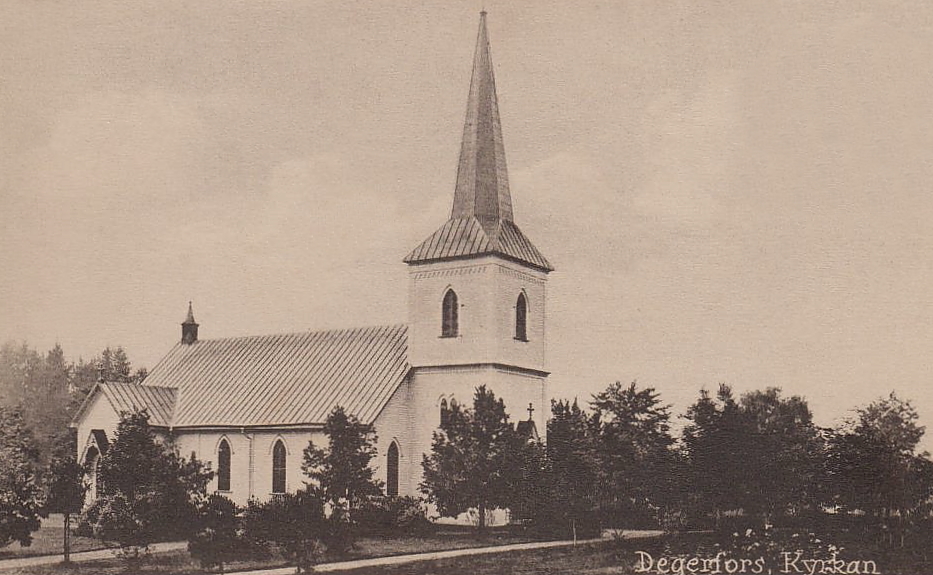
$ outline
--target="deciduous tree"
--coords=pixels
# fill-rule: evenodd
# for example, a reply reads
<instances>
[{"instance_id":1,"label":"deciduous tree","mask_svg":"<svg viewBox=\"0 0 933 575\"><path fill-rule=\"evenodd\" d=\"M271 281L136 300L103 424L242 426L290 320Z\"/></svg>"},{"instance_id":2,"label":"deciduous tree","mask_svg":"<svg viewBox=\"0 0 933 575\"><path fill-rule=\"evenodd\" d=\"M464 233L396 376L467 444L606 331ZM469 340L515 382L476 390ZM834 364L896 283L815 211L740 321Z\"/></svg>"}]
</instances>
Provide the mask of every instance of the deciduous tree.
<instances>
[{"instance_id":1,"label":"deciduous tree","mask_svg":"<svg viewBox=\"0 0 933 575\"><path fill-rule=\"evenodd\" d=\"M918 507L933 495L933 484L930 477L931 464L926 453L919 453L917 448L925 430L918 422L919 415L911 402L900 399L893 391L888 397L879 399L858 410L857 418L838 429L831 439L827 467L836 502L849 509L858 509L875 516L903 515Z\"/></svg>"},{"instance_id":2,"label":"deciduous tree","mask_svg":"<svg viewBox=\"0 0 933 575\"><path fill-rule=\"evenodd\" d=\"M594 413L593 419L600 462L599 481L599 501L604 516L609 522L619 517L641 517L641 521L656 520L658 511L673 500L672 485L663 478L671 477L674 461L671 449L674 440L670 433L670 415L669 406L662 404L658 393L652 386L640 390L634 382L627 386L617 382L593 397L591 403Z\"/></svg>"},{"instance_id":3,"label":"deciduous tree","mask_svg":"<svg viewBox=\"0 0 933 575\"><path fill-rule=\"evenodd\" d=\"M0 407L0 548L16 540L25 547L32 543L32 533L40 528L40 493L36 480L36 457L28 432L23 424L20 413L13 409Z\"/></svg>"},{"instance_id":4,"label":"deciduous tree","mask_svg":"<svg viewBox=\"0 0 933 575\"><path fill-rule=\"evenodd\" d=\"M521 458L516 456L524 439L516 434L508 419L503 401L484 385L475 390L472 410L455 405L449 410L449 416L438 431L434 432L431 453L423 456L424 479L420 487L430 501L436 504L440 513L446 516L456 516L472 508L477 508L479 517L478 528L481 532L485 529L487 509L508 507L516 501L514 486L520 483L522 475Z\"/></svg>"},{"instance_id":5,"label":"deciduous tree","mask_svg":"<svg viewBox=\"0 0 933 575\"><path fill-rule=\"evenodd\" d=\"M71 452L54 459L50 465L48 476L48 486L46 500L46 510L55 513L62 513L64 517L63 538L63 559L65 563L70 562L70 523L71 515L80 512L83 506L86 489L86 485L84 481L84 469L76 461L73 449Z\"/></svg>"}]
</instances>

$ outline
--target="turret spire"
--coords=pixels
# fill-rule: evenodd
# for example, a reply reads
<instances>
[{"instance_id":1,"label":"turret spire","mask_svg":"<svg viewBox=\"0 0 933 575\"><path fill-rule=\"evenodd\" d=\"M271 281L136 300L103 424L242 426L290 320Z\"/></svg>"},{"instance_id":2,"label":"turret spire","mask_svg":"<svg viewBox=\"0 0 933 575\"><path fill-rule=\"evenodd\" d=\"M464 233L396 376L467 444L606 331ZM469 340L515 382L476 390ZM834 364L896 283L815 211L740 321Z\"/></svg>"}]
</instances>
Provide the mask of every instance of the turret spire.
<instances>
[{"instance_id":1,"label":"turret spire","mask_svg":"<svg viewBox=\"0 0 933 575\"><path fill-rule=\"evenodd\" d=\"M187 314L185 321L181 324L182 328L182 343L190 345L198 341L198 330L199 324L195 321L193 313L192 303L190 300L189 303Z\"/></svg>"},{"instance_id":2,"label":"turret spire","mask_svg":"<svg viewBox=\"0 0 933 575\"><path fill-rule=\"evenodd\" d=\"M512 221L512 208L493 69L486 23L486 12L482 11L480 17L479 28L474 56L472 76L467 106L453 207L451 219L476 217L487 233L493 233L500 220Z\"/></svg>"}]
</instances>

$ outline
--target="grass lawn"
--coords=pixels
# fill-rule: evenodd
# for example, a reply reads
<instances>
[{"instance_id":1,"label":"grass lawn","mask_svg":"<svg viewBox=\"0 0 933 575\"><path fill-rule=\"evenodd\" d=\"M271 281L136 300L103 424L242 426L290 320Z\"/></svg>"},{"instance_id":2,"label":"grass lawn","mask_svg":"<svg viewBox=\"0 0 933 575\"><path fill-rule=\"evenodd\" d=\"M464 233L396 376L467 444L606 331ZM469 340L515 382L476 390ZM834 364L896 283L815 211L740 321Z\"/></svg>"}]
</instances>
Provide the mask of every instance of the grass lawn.
<instances>
[{"instance_id":1,"label":"grass lawn","mask_svg":"<svg viewBox=\"0 0 933 575\"><path fill-rule=\"evenodd\" d=\"M445 573L476 575L540 574L557 575L631 575L646 572L636 570L640 565L638 551L648 553L654 558L681 556L685 560L690 557L711 558L716 556L716 536L710 533L695 534L672 534L650 539L613 540L570 547L471 556L345 571L346 575L431 575ZM761 572L751 561L731 572L746 575L754 573L809 573L812 567L815 573L882 573L886 575L933 575L933 562L929 542L922 543L922 547L881 549L868 542L863 546L852 540L848 540L848 546L842 556L846 564L845 570L834 570L827 562L816 566L803 564L799 561L788 567L782 559L768 558ZM656 562L647 573L689 573L682 563L680 567L668 563L661 568ZM850 571L852 558L861 560L854 571ZM862 562L867 559L876 560L876 566L870 567ZM830 559L824 555L815 555L807 559ZM761 557L756 552L752 552L744 557ZM792 559L796 551L794 547L788 547ZM728 573L727 567L723 566L718 573Z\"/></svg>"},{"instance_id":2,"label":"grass lawn","mask_svg":"<svg viewBox=\"0 0 933 575\"><path fill-rule=\"evenodd\" d=\"M429 575L441 573L453 573L473 575L540 574L557 575L575 575L580 574L607 575L635 573L636 549L656 548L658 543L645 540L608 541L570 547L481 555L440 560L418 562L395 566L373 567L343 572L349 575Z\"/></svg>"},{"instance_id":3,"label":"grass lawn","mask_svg":"<svg viewBox=\"0 0 933 575\"><path fill-rule=\"evenodd\" d=\"M344 572L350 575L428 575L442 573L474 575L538 574L559 575L627 575L636 573L639 559L638 551L646 552L656 559L662 557L692 557L711 558L727 544L730 535L707 533L671 534L653 538L613 540L570 547L489 554L358 569ZM857 534L839 532L826 538L843 546L845 559L877 559L877 571L886 575L933 575L933 562L928 540L916 541L905 548L882 546L867 540L860 540ZM359 541L358 548L348 559L520 542L521 538L509 537L504 531L479 541L466 532L450 532L427 538L408 538L364 539ZM65 566L55 565L3 572L18 575L115 575L126 573L125 567L117 558ZM149 564L132 572L137 574L198 575L203 573L184 550L154 555ZM782 573L809 572L807 566L799 565L801 570L786 570L779 560L771 556L763 572ZM227 566L227 571L277 567L284 566L282 561L277 562L232 564ZM788 534L780 540L791 547L780 547L793 553L797 541ZM754 557L761 554L758 549L752 549L732 557ZM673 572L669 563L664 570L656 567L651 573ZM747 566L736 573L756 573L754 568ZM867 573L873 571L866 569L853 573ZM815 572L831 572L820 569Z\"/></svg>"},{"instance_id":4,"label":"grass lawn","mask_svg":"<svg viewBox=\"0 0 933 575\"><path fill-rule=\"evenodd\" d=\"M365 538L357 541L355 549L347 556L339 560L348 560L408 554L476 547L480 547L529 542L535 539L518 535L513 535L504 530L493 529L484 539L477 539L471 530L442 529L432 536L426 537L415 537Z\"/></svg>"},{"instance_id":5,"label":"grass lawn","mask_svg":"<svg viewBox=\"0 0 933 575\"><path fill-rule=\"evenodd\" d=\"M477 539L470 529L443 528L435 534L427 537L370 537L358 539L354 551L343 557L328 557L324 561L348 560L434 551L519 543L530 541L528 537L511 535L505 530L492 529L484 539ZM0 575L122 575L126 573L126 565L119 559L115 557L109 559L72 563L68 566L58 564L15 569L1 569ZM185 549L153 554L145 564L132 572L142 574L200 575L204 573L196 561L192 560ZM225 566L225 571L240 571L253 569L282 567L286 565L285 561L273 559L264 561L237 562Z\"/></svg>"},{"instance_id":6,"label":"grass lawn","mask_svg":"<svg viewBox=\"0 0 933 575\"><path fill-rule=\"evenodd\" d=\"M9 558L56 554L61 554L63 547L63 515L53 514L43 520L40 529L32 534L34 539L29 547L22 547L17 541L0 549L0 560ZM88 551L109 547L98 540L84 537L78 537L71 535L71 552Z\"/></svg>"}]
</instances>

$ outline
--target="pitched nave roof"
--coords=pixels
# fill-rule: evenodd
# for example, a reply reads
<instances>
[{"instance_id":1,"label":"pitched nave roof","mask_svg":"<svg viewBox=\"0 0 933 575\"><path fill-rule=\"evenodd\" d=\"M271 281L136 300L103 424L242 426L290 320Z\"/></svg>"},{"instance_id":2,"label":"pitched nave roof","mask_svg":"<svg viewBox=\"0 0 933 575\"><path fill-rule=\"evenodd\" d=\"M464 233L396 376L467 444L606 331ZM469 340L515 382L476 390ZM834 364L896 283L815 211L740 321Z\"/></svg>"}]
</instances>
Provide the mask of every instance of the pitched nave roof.
<instances>
[{"instance_id":1,"label":"pitched nave roof","mask_svg":"<svg viewBox=\"0 0 933 575\"><path fill-rule=\"evenodd\" d=\"M159 389L172 388L177 393L171 425L175 427L198 426L257 426L318 425L324 423L328 414L339 404L366 424L373 422L407 374L407 327L403 325L307 332L290 334L202 340L189 344L177 344L151 371L141 388Z\"/></svg>"}]
</instances>

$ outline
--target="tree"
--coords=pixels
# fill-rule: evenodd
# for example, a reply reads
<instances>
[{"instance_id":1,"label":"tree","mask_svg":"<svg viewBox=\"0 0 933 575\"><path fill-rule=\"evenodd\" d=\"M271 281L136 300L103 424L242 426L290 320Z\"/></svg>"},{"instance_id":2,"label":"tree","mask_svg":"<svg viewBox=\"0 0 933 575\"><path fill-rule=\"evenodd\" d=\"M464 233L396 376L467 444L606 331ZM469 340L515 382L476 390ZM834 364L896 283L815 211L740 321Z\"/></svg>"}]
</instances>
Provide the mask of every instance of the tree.
<instances>
[{"instance_id":1,"label":"tree","mask_svg":"<svg viewBox=\"0 0 933 575\"><path fill-rule=\"evenodd\" d=\"M311 440L303 453L302 471L312 481L307 485L305 497L318 496L330 504L330 513L327 522L327 530L322 537L331 551L341 553L349 550L353 543L355 512L368 497L380 495L382 491L382 483L374 478L374 471L370 464L376 453L376 436L372 424L362 424L354 415L348 415L342 407L336 406L325 421L324 432L328 439L328 449L318 448Z\"/></svg>"},{"instance_id":2,"label":"tree","mask_svg":"<svg viewBox=\"0 0 933 575\"><path fill-rule=\"evenodd\" d=\"M36 480L36 451L30 447L31 440L18 411L0 407L0 548L16 540L23 546L30 546L32 539L31 533L40 528L40 495Z\"/></svg>"},{"instance_id":3,"label":"tree","mask_svg":"<svg viewBox=\"0 0 933 575\"><path fill-rule=\"evenodd\" d=\"M718 523L724 511L741 509L744 499L739 492L746 473L740 447L745 437L738 404L733 397L731 388L722 383L714 400L707 390L701 390L699 400L688 409L686 416L691 423L684 428L683 435L684 450L688 461L689 479L692 486L693 498L687 504L693 509L702 514L712 513Z\"/></svg>"},{"instance_id":4,"label":"tree","mask_svg":"<svg viewBox=\"0 0 933 575\"><path fill-rule=\"evenodd\" d=\"M599 480L599 503L605 518L615 520L620 515L631 517L640 522L652 522L657 520L657 511L672 502L675 494L668 479L673 476L674 455L671 450L674 440L670 434L670 406L662 405L658 394L654 388L638 389L635 381L626 387L617 382L592 398L591 405L594 409L593 424L595 428L600 465Z\"/></svg>"},{"instance_id":5,"label":"tree","mask_svg":"<svg viewBox=\"0 0 933 575\"><path fill-rule=\"evenodd\" d=\"M35 389L35 377L42 367L42 356L36 351L28 347L25 342L18 344L11 342L6 342L0 349L0 405L8 407L21 406L26 399L32 396Z\"/></svg>"},{"instance_id":6,"label":"tree","mask_svg":"<svg viewBox=\"0 0 933 575\"><path fill-rule=\"evenodd\" d=\"M373 426L369 424L362 424L354 415L348 415L342 407L336 406L325 422L324 432L328 439L328 449L318 448L311 440L303 453L302 471L310 478L314 486L321 490L323 497L333 505L348 511L356 507L364 497L381 494L383 484L374 477L374 471L370 463L377 453L375 445L376 437Z\"/></svg>"},{"instance_id":7,"label":"tree","mask_svg":"<svg viewBox=\"0 0 933 575\"><path fill-rule=\"evenodd\" d=\"M594 534L596 526L595 515L599 462L592 421L574 399L573 403L566 401L551 401L552 416L547 425L545 486L541 490L542 501L538 505L535 523L538 529L564 535L569 534L575 538L580 530L588 535Z\"/></svg>"},{"instance_id":8,"label":"tree","mask_svg":"<svg viewBox=\"0 0 933 575\"><path fill-rule=\"evenodd\" d=\"M819 500L820 462L823 456L823 444L805 400L798 396L784 398L777 387L745 394L736 402L729 386L721 385L714 400L706 390L701 390L700 399L688 409L687 418L692 422L683 430L684 448L695 496L691 504L698 512L714 514L718 525L724 511L741 510L760 517L769 524L776 515L797 514L803 510L815 508Z\"/></svg>"},{"instance_id":9,"label":"tree","mask_svg":"<svg viewBox=\"0 0 933 575\"><path fill-rule=\"evenodd\" d=\"M930 478L930 462L926 453L918 453L917 448L925 430L918 423L919 415L911 402L899 399L893 392L888 397L879 399L858 410L856 421L850 421L835 432L830 440L829 454L827 467L835 502L849 509L858 509L877 517L902 516L913 511L933 495L933 485Z\"/></svg>"},{"instance_id":10,"label":"tree","mask_svg":"<svg viewBox=\"0 0 933 575\"><path fill-rule=\"evenodd\" d=\"M43 354L23 343L6 342L0 349L0 405L18 408L25 426L30 431L37 458L37 477L44 485L48 481L42 477L59 453L76 450L75 437L67 425L89 391L102 375L109 381L140 381L145 375L145 369L137 370L134 375L125 351L119 347L115 349L108 348L90 362L67 362L62 348L58 344Z\"/></svg>"},{"instance_id":11,"label":"tree","mask_svg":"<svg viewBox=\"0 0 933 575\"><path fill-rule=\"evenodd\" d=\"M739 454L742 458L746 490L744 509L762 515L767 523L777 514L798 514L801 510L814 507L817 502L820 460L823 456L823 448L818 431L812 421L812 416L806 401L798 396L782 398L780 389L772 387L762 391L754 391L743 395L740 402L745 431L741 438Z\"/></svg>"},{"instance_id":12,"label":"tree","mask_svg":"<svg viewBox=\"0 0 933 575\"><path fill-rule=\"evenodd\" d=\"M182 458L168 445L159 444L150 425L148 413L144 410L122 414L114 442L100 460L98 475L99 479L98 500L95 505L100 511L95 531L103 540L114 535L122 547L145 548L155 538L187 536L194 527L197 505L206 495L206 487L213 474L204 464L193 457L189 461ZM124 524L132 524L132 529L125 528Z\"/></svg>"},{"instance_id":13,"label":"tree","mask_svg":"<svg viewBox=\"0 0 933 575\"><path fill-rule=\"evenodd\" d=\"M49 481L46 502L46 510L51 512L62 513L64 517L63 546L63 559L66 564L70 561L70 518L73 513L79 513L83 506L86 487L84 480L84 468L75 461L74 450L66 456L57 458L52 461L48 475Z\"/></svg>"},{"instance_id":14,"label":"tree","mask_svg":"<svg viewBox=\"0 0 933 575\"><path fill-rule=\"evenodd\" d=\"M520 452L523 439L516 434L508 419L503 402L484 386L480 386L475 392L472 411L456 405L452 406L447 419L433 436L431 453L423 456L424 479L420 487L430 501L436 504L441 514L452 517L476 507L479 516L478 529L482 534L486 525L486 511L491 508L506 508L515 502L514 486L519 484L522 474L521 459L515 456Z\"/></svg>"},{"instance_id":15,"label":"tree","mask_svg":"<svg viewBox=\"0 0 933 575\"><path fill-rule=\"evenodd\" d=\"M37 460L37 474L40 480L51 459L51 454L56 445L67 439L67 424L70 418L68 408L70 399L68 386L69 368L65 361L62 349L57 345L44 355L30 348L24 343L19 346L9 343L0 348L0 404L5 404L18 410L22 418L23 425L29 430Z\"/></svg>"}]
</instances>

